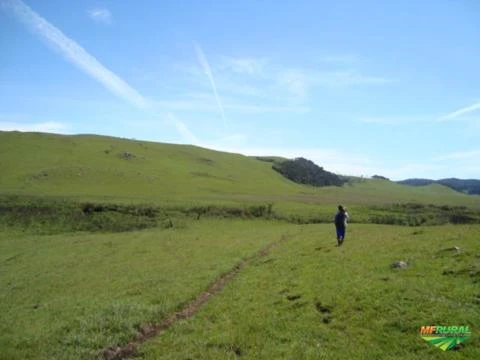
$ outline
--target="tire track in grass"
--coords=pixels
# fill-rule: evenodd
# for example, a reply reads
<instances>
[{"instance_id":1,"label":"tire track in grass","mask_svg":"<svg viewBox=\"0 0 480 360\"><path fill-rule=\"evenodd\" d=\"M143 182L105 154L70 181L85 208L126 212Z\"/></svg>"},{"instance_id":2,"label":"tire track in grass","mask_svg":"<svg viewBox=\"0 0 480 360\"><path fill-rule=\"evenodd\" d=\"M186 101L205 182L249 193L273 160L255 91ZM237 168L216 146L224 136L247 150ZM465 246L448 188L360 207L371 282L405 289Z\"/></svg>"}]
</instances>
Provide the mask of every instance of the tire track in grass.
<instances>
[{"instance_id":1,"label":"tire track in grass","mask_svg":"<svg viewBox=\"0 0 480 360\"><path fill-rule=\"evenodd\" d=\"M138 336L127 344L122 346L104 348L99 355L105 360L121 360L130 358L138 355L137 347L149 339L159 335L167 330L177 322L191 317L197 313L200 309L210 298L218 293L244 268L255 260L259 258L267 256L273 248L290 239L293 235L289 234L283 234L280 239L271 243L259 251L236 264L231 270L221 276L204 291L198 295L190 302L178 311L170 315L165 319L153 325L145 325L140 327Z\"/></svg>"}]
</instances>

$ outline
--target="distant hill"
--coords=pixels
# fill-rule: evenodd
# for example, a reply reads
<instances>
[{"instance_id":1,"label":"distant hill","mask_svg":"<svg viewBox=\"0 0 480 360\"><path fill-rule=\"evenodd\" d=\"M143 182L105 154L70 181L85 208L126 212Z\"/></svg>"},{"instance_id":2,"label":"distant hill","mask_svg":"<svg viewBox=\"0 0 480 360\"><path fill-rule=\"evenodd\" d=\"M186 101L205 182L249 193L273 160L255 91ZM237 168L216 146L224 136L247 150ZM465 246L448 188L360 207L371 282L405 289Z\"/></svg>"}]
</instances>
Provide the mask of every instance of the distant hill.
<instances>
[{"instance_id":1,"label":"distant hill","mask_svg":"<svg viewBox=\"0 0 480 360\"><path fill-rule=\"evenodd\" d=\"M480 195L480 180L472 179L464 179L450 178L438 180L422 179L415 178L411 179L407 179L402 181L398 181L398 183L407 185L416 186L423 186L430 185L436 183L446 186L456 191L472 195Z\"/></svg>"}]
</instances>

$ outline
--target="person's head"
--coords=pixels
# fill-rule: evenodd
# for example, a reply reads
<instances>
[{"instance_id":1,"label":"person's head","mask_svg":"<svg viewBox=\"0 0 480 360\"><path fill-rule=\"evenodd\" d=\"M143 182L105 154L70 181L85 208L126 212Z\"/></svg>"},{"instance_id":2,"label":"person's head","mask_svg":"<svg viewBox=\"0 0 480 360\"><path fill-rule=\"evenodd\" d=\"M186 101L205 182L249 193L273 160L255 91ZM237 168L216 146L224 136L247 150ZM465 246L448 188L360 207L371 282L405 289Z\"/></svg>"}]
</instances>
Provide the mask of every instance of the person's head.
<instances>
[{"instance_id":1,"label":"person's head","mask_svg":"<svg viewBox=\"0 0 480 360\"><path fill-rule=\"evenodd\" d=\"M343 206L342 205L338 205L338 211L342 212L345 211Z\"/></svg>"}]
</instances>

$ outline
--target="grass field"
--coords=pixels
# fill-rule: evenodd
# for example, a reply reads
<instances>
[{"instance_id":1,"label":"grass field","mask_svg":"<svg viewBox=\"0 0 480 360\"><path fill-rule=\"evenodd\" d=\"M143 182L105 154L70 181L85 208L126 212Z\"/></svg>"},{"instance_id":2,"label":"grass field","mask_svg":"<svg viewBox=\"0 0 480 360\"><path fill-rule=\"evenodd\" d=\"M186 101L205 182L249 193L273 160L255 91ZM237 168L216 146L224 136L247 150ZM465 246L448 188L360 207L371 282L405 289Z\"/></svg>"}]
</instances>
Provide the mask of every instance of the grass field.
<instances>
[{"instance_id":1,"label":"grass field","mask_svg":"<svg viewBox=\"0 0 480 360\"><path fill-rule=\"evenodd\" d=\"M351 225L345 247L335 248L331 225L296 225L260 220L201 220L186 223L183 229L154 229L118 234L75 233L47 236L2 232L0 239L0 289L1 305L0 346L2 359L94 359L105 347L124 344L136 337L142 325L158 322L196 296L218 277L261 248L282 238L288 239L273 249L270 255L250 262L225 289L210 300L194 318L177 323L173 328L143 346L140 351L144 359L215 359L234 358L240 354L244 358L313 358L347 358L360 354L365 358L434 358L450 356L457 358L474 358L480 355L478 338L474 337L461 352L446 355L419 338L418 329L423 324L467 324L474 330L479 321L480 248L478 244L480 226L402 227L374 225ZM410 269L393 271L388 265L399 260L410 261ZM443 249L460 246L460 253Z\"/></svg>"},{"instance_id":2,"label":"grass field","mask_svg":"<svg viewBox=\"0 0 480 360\"><path fill-rule=\"evenodd\" d=\"M0 359L82 359L93 357L104 346L124 342L133 336L142 324L157 320L176 309L204 289L220 275L229 270L243 258L294 230L291 225L260 221L220 220L206 220L188 224L184 229L148 230L118 234L102 234L74 233L51 236L26 235L16 232L1 232L0 237L0 349Z\"/></svg>"},{"instance_id":3,"label":"grass field","mask_svg":"<svg viewBox=\"0 0 480 360\"><path fill-rule=\"evenodd\" d=\"M412 187L382 180L354 179L343 187L316 188L295 184L271 169L269 161L190 146L153 143L90 135L68 136L34 133L0 133L0 172L0 359L103 359L107 353L136 340L138 355L144 359L438 359L480 359L478 333L480 294L480 197L468 196L439 185ZM474 335L461 351L445 353L422 340L418 333L421 325L469 325ZM351 220L345 245L337 249L331 222L337 204L348 204ZM177 321L176 315L225 279L231 279L215 291L194 316ZM172 326L144 343L145 329L154 329L171 318ZM409 263L408 269L390 269L391 263L402 260Z\"/></svg>"},{"instance_id":4,"label":"grass field","mask_svg":"<svg viewBox=\"0 0 480 360\"><path fill-rule=\"evenodd\" d=\"M274 249L268 257L259 259L229 284L220 295L210 301L195 318L177 323L174 327L141 348L144 359L398 359L474 359L480 356L479 340L476 334L462 351L445 353L422 340L418 334L420 326L428 324L464 324L476 329L480 320L479 305L480 259L479 226L449 226L424 228L415 230L403 227L360 225L353 225L343 248L334 247L331 227L324 225L308 225L300 228L296 237ZM403 270L390 268L391 263L399 260L409 261L410 268ZM454 246L461 247L461 252L446 250Z\"/></svg>"}]
</instances>

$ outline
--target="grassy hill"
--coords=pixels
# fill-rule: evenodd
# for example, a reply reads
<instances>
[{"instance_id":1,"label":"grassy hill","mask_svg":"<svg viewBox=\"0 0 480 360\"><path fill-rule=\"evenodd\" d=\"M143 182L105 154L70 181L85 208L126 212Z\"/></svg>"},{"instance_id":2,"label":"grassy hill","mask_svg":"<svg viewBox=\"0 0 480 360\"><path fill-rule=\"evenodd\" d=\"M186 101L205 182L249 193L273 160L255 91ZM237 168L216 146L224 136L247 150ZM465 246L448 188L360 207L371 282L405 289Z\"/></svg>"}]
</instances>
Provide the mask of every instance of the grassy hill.
<instances>
[{"instance_id":1,"label":"grassy hill","mask_svg":"<svg viewBox=\"0 0 480 360\"><path fill-rule=\"evenodd\" d=\"M14 192L53 195L131 197L185 199L200 198L217 194L247 194L295 192L295 185L271 171L263 162L244 156L213 151L192 146L154 143L90 135L68 136L34 133L0 133L0 151L5 155L0 161L0 166L4 169L0 181L1 189Z\"/></svg>"},{"instance_id":2,"label":"grassy hill","mask_svg":"<svg viewBox=\"0 0 480 360\"><path fill-rule=\"evenodd\" d=\"M215 151L194 146L157 143L91 135L69 136L37 133L0 132L0 187L0 194L14 194L69 197L81 199L108 199L112 201L160 203L237 203L270 202L283 209L308 211L311 206L334 206L339 203L354 205L374 205L398 202L417 202L441 205L459 205L480 208L478 198L461 194L439 184L417 188L382 180L358 180L341 187L329 187L317 188L295 184L273 170L271 162L236 154Z\"/></svg>"}]
</instances>

